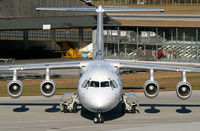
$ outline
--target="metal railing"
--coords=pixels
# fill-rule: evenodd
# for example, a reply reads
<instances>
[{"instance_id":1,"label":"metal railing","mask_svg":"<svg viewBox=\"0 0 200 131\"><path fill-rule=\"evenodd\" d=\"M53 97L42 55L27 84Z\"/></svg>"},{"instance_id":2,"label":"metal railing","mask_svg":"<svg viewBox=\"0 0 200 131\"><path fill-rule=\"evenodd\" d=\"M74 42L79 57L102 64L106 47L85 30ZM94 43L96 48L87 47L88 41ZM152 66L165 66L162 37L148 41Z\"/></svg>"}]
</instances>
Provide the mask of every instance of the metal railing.
<instances>
[{"instance_id":1,"label":"metal railing","mask_svg":"<svg viewBox=\"0 0 200 131\"><path fill-rule=\"evenodd\" d=\"M55 29L55 37L56 41L80 41L80 35L81 35L81 41L91 42L92 40L92 29L90 28L83 28L83 32L80 34L80 32L78 28L71 28L69 29ZM51 30L27 30L27 39L30 41L50 41L52 37L52 33ZM23 30L12 30L8 31L0 31L0 40L24 40L26 36L24 36L25 31Z\"/></svg>"},{"instance_id":2,"label":"metal railing","mask_svg":"<svg viewBox=\"0 0 200 131\"><path fill-rule=\"evenodd\" d=\"M152 31L142 31L138 32L138 34L133 30L105 30L104 33L104 39L105 45L104 52L106 58L119 59L132 59L136 60L153 61L169 61L196 62L200 62L200 41L198 38L190 37L186 37L185 35L177 37L177 39L175 40L168 39L163 37Z\"/></svg>"}]
</instances>

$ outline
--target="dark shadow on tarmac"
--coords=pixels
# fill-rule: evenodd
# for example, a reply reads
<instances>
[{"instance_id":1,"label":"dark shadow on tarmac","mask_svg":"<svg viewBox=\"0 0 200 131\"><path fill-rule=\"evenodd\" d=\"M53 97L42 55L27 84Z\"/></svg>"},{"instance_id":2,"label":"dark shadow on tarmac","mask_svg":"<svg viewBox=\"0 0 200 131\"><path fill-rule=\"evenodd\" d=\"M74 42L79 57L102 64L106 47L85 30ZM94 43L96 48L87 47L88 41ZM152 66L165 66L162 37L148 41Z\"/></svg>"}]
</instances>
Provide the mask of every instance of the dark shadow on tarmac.
<instances>
[{"instance_id":1,"label":"dark shadow on tarmac","mask_svg":"<svg viewBox=\"0 0 200 131\"><path fill-rule=\"evenodd\" d=\"M161 111L159 109L155 109L155 106L151 106L151 108L149 109L145 109L145 112L148 113L159 113Z\"/></svg>"},{"instance_id":2,"label":"dark shadow on tarmac","mask_svg":"<svg viewBox=\"0 0 200 131\"><path fill-rule=\"evenodd\" d=\"M191 113L193 111L189 109L186 109L186 106L182 106L182 108L181 109L177 109L176 112L179 113Z\"/></svg>"},{"instance_id":3,"label":"dark shadow on tarmac","mask_svg":"<svg viewBox=\"0 0 200 131\"><path fill-rule=\"evenodd\" d=\"M60 108L56 108L60 105L56 103L0 103L0 106L21 106L16 108L15 109L14 107L13 112L25 112L29 111L29 107L28 109L27 106L53 106L50 108L45 109L45 112L51 112L49 113L58 112L60 111Z\"/></svg>"},{"instance_id":4,"label":"dark shadow on tarmac","mask_svg":"<svg viewBox=\"0 0 200 131\"><path fill-rule=\"evenodd\" d=\"M123 116L124 114L122 111L122 105L120 102L115 108L108 112L102 114L104 117L104 121L110 121L116 119L117 119ZM87 119L92 120L94 119L95 113L93 113L89 111L83 107L82 106L81 115L81 116Z\"/></svg>"},{"instance_id":5,"label":"dark shadow on tarmac","mask_svg":"<svg viewBox=\"0 0 200 131\"><path fill-rule=\"evenodd\" d=\"M180 109L177 109L176 112L179 113L190 113L193 111L189 109L185 109L188 107L199 107L200 109L200 105L189 105L175 104L140 104L141 107L152 107L150 109L146 109L145 112L148 113L159 113L160 111L161 110L155 108L158 107L180 107Z\"/></svg>"},{"instance_id":6,"label":"dark shadow on tarmac","mask_svg":"<svg viewBox=\"0 0 200 131\"><path fill-rule=\"evenodd\" d=\"M22 107L13 109L13 112L26 112L30 109L25 107L27 106L26 105L22 105L20 106Z\"/></svg>"},{"instance_id":7,"label":"dark shadow on tarmac","mask_svg":"<svg viewBox=\"0 0 200 131\"><path fill-rule=\"evenodd\" d=\"M53 113L61 111L60 110L60 108L57 108L57 105L53 105L52 108L45 109L45 112Z\"/></svg>"},{"instance_id":8,"label":"dark shadow on tarmac","mask_svg":"<svg viewBox=\"0 0 200 131\"><path fill-rule=\"evenodd\" d=\"M29 111L29 108L26 106L46 106L49 108L45 109L45 112L53 113L61 111L59 107L60 105L57 103L0 103L0 107L3 106L20 106L18 107L13 109L13 112L25 112ZM200 108L200 105L192 105L174 104L140 104L141 107L150 107L149 109L145 109L145 112L148 113L158 113L161 111L157 108L161 107L165 107L168 108L173 107L177 107L176 112L179 113L191 113L192 111L192 110L187 108L191 107L195 107ZM106 113L103 113L105 121L107 121L120 118L121 117L125 114L123 113L122 112L122 106L120 102L114 109ZM78 105L78 111L82 110L81 111L81 116L87 119L93 120L94 115L95 114L91 112L84 108L81 109L80 105Z\"/></svg>"}]
</instances>

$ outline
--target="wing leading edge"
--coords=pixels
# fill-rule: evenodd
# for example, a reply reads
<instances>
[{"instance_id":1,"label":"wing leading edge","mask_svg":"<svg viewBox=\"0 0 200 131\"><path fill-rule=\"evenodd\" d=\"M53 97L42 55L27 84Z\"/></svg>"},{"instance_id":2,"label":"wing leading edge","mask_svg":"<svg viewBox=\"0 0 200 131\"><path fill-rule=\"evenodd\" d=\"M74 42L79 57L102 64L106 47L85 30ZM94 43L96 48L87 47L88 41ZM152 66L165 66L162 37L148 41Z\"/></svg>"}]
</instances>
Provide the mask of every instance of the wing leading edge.
<instances>
[{"instance_id":1,"label":"wing leading edge","mask_svg":"<svg viewBox=\"0 0 200 131\"><path fill-rule=\"evenodd\" d=\"M187 81L186 76L186 72L200 72L200 68L194 67L182 66L168 65L154 64L140 63L122 62L117 62L119 69L131 69L138 70L136 69L143 70L149 70L149 80L147 80L144 84L143 89L144 87L144 92L145 96L150 97L148 98L153 98L157 96L159 92L160 88L160 86L158 82L154 80L154 71L173 71L182 72L182 81L179 82L176 86L176 93L179 98L183 99L187 99L191 96L192 92L192 85Z\"/></svg>"},{"instance_id":2,"label":"wing leading edge","mask_svg":"<svg viewBox=\"0 0 200 131\"><path fill-rule=\"evenodd\" d=\"M54 69L62 68L71 69L77 69L81 68L81 63L80 61L76 61L74 62L63 62L49 63L33 64L16 65L0 66L0 71L7 70L27 70L42 69L47 69L45 68Z\"/></svg>"},{"instance_id":3,"label":"wing leading edge","mask_svg":"<svg viewBox=\"0 0 200 131\"><path fill-rule=\"evenodd\" d=\"M151 69L159 71L178 71L183 72L181 71L192 72L200 72L200 68L195 67L181 66L168 65L154 64L137 63L129 62L119 62L119 69L138 69L151 70Z\"/></svg>"}]
</instances>

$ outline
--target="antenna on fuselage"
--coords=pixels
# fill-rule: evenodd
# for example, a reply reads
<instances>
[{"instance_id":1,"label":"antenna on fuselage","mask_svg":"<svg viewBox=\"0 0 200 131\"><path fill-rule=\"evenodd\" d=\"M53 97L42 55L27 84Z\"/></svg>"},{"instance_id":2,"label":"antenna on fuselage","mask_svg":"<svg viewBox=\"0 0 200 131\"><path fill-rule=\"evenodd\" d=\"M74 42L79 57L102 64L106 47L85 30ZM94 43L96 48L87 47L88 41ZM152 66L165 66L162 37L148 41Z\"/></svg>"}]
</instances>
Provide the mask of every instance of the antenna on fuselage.
<instances>
[{"instance_id":1,"label":"antenna on fuselage","mask_svg":"<svg viewBox=\"0 0 200 131\"><path fill-rule=\"evenodd\" d=\"M101 4L100 6L99 4L98 8L59 8L41 7L35 9L38 11L82 11L91 12L89 11L97 12L97 25L96 46L92 46L98 48L93 50L96 52L92 54L96 54L95 55L93 59L99 60L103 60L104 58L104 53L103 55L104 49L104 45L103 28L103 13L106 12L123 12L121 11L130 12L154 12L152 11L160 12L164 12L164 9L158 8L126 8L112 7L108 7L102 8Z\"/></svg>"}]
</instances>

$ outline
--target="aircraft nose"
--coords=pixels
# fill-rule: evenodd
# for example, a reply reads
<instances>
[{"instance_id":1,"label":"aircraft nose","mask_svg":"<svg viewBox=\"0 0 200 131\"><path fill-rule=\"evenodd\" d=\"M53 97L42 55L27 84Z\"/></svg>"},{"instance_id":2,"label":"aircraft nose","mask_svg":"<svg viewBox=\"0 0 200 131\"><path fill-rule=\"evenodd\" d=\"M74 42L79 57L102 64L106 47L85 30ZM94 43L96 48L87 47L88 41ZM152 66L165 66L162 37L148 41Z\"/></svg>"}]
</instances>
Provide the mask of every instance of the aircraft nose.
<instances>
[{"instance_id":1,"label":"aircraft nose","mask_svg":"<svg viewBox=\"0 0 200 131\"><path fill-rule=\"evenodd\" d=\"M112 100L107 97L103 96L105 97L98 97L94 98L93 104L95 107L96 108L102 110L109 108L109 106L112 106Z\"/></svg>"},{"instance_id":2,"label":"aircraft nose","mask_svg":"<svg viewBox=\"0 0 200 131\"><path fill-rule=\"evenodd\" d=\"M106 99L102 97L97 97L99 98L96 98L94 102L97 108L107 108L110 104L111 103L106 97Z\"/></svg>"},{"instance_id":3,"label":"aircraft nose","mask_svg":"<svg viewBox=\"0 0 200 131\"><path fill-rule=\"evenodd\" d=\"M104 111L112 109L116 104L117 99L116 101L115 99L112 95L107 92L96 92L98 93L94 93L90 99L90 107L92 107L94 109L101 110L99 111Z\"/></svg>"}]
</instances>

